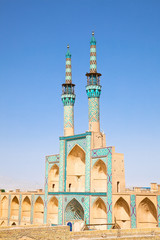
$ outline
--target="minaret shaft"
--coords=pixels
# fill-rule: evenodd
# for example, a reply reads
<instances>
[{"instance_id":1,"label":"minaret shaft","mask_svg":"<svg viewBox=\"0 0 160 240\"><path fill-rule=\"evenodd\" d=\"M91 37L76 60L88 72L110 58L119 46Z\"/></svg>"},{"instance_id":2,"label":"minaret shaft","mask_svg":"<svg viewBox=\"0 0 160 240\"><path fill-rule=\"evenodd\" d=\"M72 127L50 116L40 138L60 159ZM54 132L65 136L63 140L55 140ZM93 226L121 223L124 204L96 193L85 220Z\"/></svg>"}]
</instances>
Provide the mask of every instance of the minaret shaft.
<instances>
[{"instance_id":1,"label":"minaret shaft","mask_svg":"<svg viewBox=\"0 0 160 240\"><path fill-rule=\"evenodd\" d=\"M62 94L61 98L64 106L64 136L69 136L74 135L74 105L75 101L74 86L76 85L72 84L72 78L71 61L71 55L69 50L69 46L67 46L68 50L67 49L66 60L66 69L65 80L65 84L62 84Z\"/></svg>"}]
</instances>

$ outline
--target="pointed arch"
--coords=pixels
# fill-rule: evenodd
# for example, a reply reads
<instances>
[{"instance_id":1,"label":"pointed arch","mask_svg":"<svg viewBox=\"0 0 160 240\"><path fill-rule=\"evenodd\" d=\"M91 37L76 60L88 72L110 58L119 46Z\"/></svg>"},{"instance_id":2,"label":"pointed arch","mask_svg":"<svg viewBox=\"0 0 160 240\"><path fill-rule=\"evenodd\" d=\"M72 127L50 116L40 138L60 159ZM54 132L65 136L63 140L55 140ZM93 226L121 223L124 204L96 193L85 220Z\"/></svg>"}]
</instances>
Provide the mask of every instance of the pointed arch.
<instances>
[{"instance_id":1,"label":"pointed arch","mask_svg":"<svg viewBox=\"0 0 160 240\"><path fill-rule=\"evenodd\" d=\"M57 164L54 164L51 168L48 175L48 187L49 191L53 192L52 191L58 192L59 188L59 168Z\"/></svg>"},{"instance_id":2,"label":"pointed arch","mask_svg":"<svg viewBox=\"0 0 160 240\"><path fill-rule=\"evenodd\" d=\"M58 224L58 199L56 197L52 197L48 203L47 208L47 222L53 224Z\"/></svg>"},{"instance_id":3,"label":"pointed arch","mask_svg":"<svg viewBox=\"0 0 160 240\"><path fill-rule=\"evenodd\" d=\"M21 220L26 222L30 222L31 208L31 202L28 196L26 196L23 201L22 203L22 207Z\"/></svg>"},{"instance_id":4,"label":"pointed arch","mask_svg":"<svg viewBox=\"0 0 160 240\"><path fill-rule=\"evenodd\" d=\"M6 225L4 221L3 220L0 224L0 226L5 226Z\"/></svg>"},{"instance_id":5,"label":"pointed arch","mask_svg":"<svg viewBox=\"0 0 160 240\"><path fill-rule=\"evenodd\" d=\"M92 181L91 180L92 187L92 191L95 192L106 192L107 190L107 168L105 163L100 159L96 161L92 169L91 177Z\"/></svg>"},{"instance_id":6,"label":"pointed arch","mask_svg":"<svg viewBox=\"0 0 160 240\"><path fill-rule=\"evenodd\" d=\"M12 200L11 203L11 213L10 217L14 219L14 220L18 220L19 214L19 201L16 195Z\"/></svg>"},{"instance_id":7,"label":"pointed arch","mask_svg":"<svg viewBox=\"0 0 160 240\"><path fill-rule=\"evenodd\" d=\"M35 202L34 207L34 224L41 224L43 223L44 211L44 203L41 197L39 196Z\"/></svg>"},{"instance_id":8,"label":"pointed arch","mask_svg":"<svg viewBox=\"0 0 160 240\"><path fill-rule=\"evenodd\" d=\"M103 224L107 223L107 210L106 205L102 199L101 198L97 198L93 204L92 206L91 215L91 223L96 224ZM96 226L96 229L100 229L102 230L107 229L107 226Z\"/></svg>"},{"instance_id":9,"label":"pointed arch","mask_svg":"<svg viewBox=\"0 0 160 240\"><path fill-rule=\"evenodd\" d=\"M115 218L117 223L120 227L121 228L123 229L130 228L130 209L128 204L124 198L120 197L116 202L114 206L114 218Z\"/></svg>"},{"instance_id":10,"label":"pointed arch","mask_svg":"<svg viewBox=\"0 0 160 240\"><path fill-rule=\"evenodd\" d=\"M65 211L65 223L69 221L82 220L84 220L84 210L81 204L74 198L67 204Z\"/></svg>"},{"instance_id":11,"label":"pointed arch","mask_svg":"<svg viewBox=\"0 0 160 240\"><path fill-rule=\"evenodd\" d=\"M6 196L4 196L1 200L0 213L0 217L3 218L7 218L8 216L8 200Z\"/></svg>"},{"instance_id":12,"label":"pointed arch","mask_svg":"<svg viewBox=\"0 0 160 240\"><path fill-rule=\"evenodd\" d=\"M137 227L139 228L156 227L157 227L157 211L155 206L151 200L147 197L143 199L140 203L138 207L137 216Z\"/></svg>"},{"instance_id":13,"label":"pointed arch","mask_svg":"<svg viewBox=\"0 0 160 240\"><path fill-rule=\"evenodd\" d=\"M83 149L77 144L76 144L69 153L67 157L67 179L66 183L67 187L67 191L82 192L86 191L85 190L85 153Z\"/></svg>"}]
</instances>

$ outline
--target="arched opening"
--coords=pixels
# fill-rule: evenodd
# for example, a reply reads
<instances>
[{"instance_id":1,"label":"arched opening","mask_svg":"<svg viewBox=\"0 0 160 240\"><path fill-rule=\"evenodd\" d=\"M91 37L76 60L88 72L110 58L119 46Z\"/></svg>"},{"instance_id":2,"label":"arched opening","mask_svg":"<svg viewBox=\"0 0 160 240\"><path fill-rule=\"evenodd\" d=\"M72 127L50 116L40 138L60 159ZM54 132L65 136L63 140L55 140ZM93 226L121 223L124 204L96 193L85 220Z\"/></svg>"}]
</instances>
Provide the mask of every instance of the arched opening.
<instances>
[{"instance_id":1,"label":"arched opening","mask_svg":"<svg viewBox=\"0 0 160 240\"><path fill-rule=\"evenodd\" d=\"M120 191L120 182L118 180L117 185L117 193L121 192Z\"/></svg>"},{"instance_id":2,"label":"arched opening","mask_svg":"<svg viewBox=\"0 0 160 240\"><path fill-rule=\"evenodd\" d=\"M3 220L0 224L0 226L5 226L5 222Z\"/></svg>"},{"instance_id":3,"label":"arched opening","mask_svg":"<svg viewBox=\"0 0 160 240\"><path fill-rule=\"evenodd\" d=\"M59 168L55 163L51 168L48 175L48 188L50 192L58 192L59 188Z\"/></svg>"},{"instance_id":4,"label":"arched opening","mask_svg":"<svg viewBox=\"0 0 160 240\"><path fill-rule=\"evenodd\" d=\"M14 222L13 221L12 226L16 226L16 223Z\"/></svg>"},{"instance_id":5,"label":"arched opening","mask_svg":"<svg viewBox=\"0 0 160 240\"><path fill-rule=\"evenodd\" d=\"M146 198L144 199L143 199L140 203L138 207L137 217L138 221L137 226L139 228L156 227L157 227L157 213L156 209L154 205L151 201L150 199Z\"/></svg>"},{"instance_id":6,"label":"arched opening","mask_svg":"<svg viewBox=\"0 0 160 240\"><path fill-rule=\"evenodd\" d=\"M58 224L58 201L56 197L52 197L49 202L47 206L47 222L53 224Z\"/></svg>"},{"instance_id":7,"label":"arched opening","mask_svg":"<svg viewBox=\"0 0 160 240\"><path fill-rule=\"evenodd\" d=\"M130 209L128 204L121 196L117 201L114 207L114 218L119 226L123 229L130 228Z\"/></svg>"},{"instance_id":8,"label":"arched opening","mask_svg":"<svg viewBox=\"0 0 160 240\"><path fill-rule=\"evenodd\" d=\"M98 160L94 165L92 171L92 191L95 192L107 192L107 169L105 164L102 160Z\"/></svg>"},{"instance_id":9,"label":"arched opening","mask_svg":"<svg viewBox=\"0 0 160 240\"><path fill-rule=\"evenodd\" d=\"M75 145L73 149L70 152L67 158L67 182L66 180L67 187L67 191L74 192L84 192L85 190L85 153L83 149L77 145Z\"/></svg>"},{"instance_id":10,"label":"arched opening","mask_svg":"<svg viewBox=\"0 0 160 240\"><path fill-rule=\"evenodd\" d=\"M38 197L34 205L34 224L41 224L43 223L44 209L44 205L43 201L41 197Z\"/></svg>"},{"instance_id":11,"label":"arched opening","mask_svg":"<svg viewBox=\"0 0 160 240\"><path fill-rule=\"evenodd\" d=\"M92 207L91 216L91 223L96 224L106 224L107 222L107 211L106 206L104 202L101 198L98 198L94 203ZM107 229L107 226L105 225L99 226L101 225L97 226L94 228L103 230Z\"/></svg>"},{"instance_id":12,"label":"arched opening","mask_svg":"<svg viewBox=\"0 0 160 240\"><path fill-rule=\"evenodd\" d=\"M30 222L31 208L31 202L28 196L26 196L23 201L22 204L22 218L21 216L22 221L29 222Z\"/></svg>"},{"instance_id":13,"label":"arched opening","mask_svg":"<svg viewBox=\"0 0 160 240\"><path fill-rule=\"evenodd\" d=\"M82 220L80 221L84 220L84 212L83 208L79 202L75 199L75 198L71 200L66 207L65 212L65 223L70 221L72 222L76 220Z\"/></svg>"},{"instance_id":14,"label":"arched opening","mask_svg":"<svg viewBox=\"0 0 160 240\"><path fill-rule=\"evenodd\" d=\"M8 200L6 196L4 196L1 201L1 210L0 214L1 218L7 218L8 216Z\"/></svg>"},{"instance_id":15,"label":"arched opening","mask_svg":"<svg viewBox=\"0 0 160 240\"><path fill-rule=\"evenodd\" d=\"M19 214L19 202L17 197L16 196L12 199L11 204L11 216L10 214L11 219L18 220Z\"/></svg>"}]
</instances>

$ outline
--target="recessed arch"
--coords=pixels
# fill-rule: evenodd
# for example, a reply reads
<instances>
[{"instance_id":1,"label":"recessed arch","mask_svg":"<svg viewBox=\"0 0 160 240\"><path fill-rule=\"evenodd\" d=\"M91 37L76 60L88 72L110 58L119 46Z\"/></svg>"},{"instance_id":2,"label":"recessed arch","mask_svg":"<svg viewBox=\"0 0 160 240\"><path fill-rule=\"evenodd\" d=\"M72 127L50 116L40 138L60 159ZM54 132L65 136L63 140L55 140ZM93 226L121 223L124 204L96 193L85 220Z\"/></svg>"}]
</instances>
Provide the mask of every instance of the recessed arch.
<instances>
[{"instance_id":1,"label":"recessed arch","mask_svg":"<svg viewBox=\"0 0 160 240\"><path fill-rule=\"evenodd\" d=\"M41 197L39 196L35 202L34 207L34 224L41 224L43 223L44 211L44 203Z\"/></svg>"},{"instance_id":2,"label":"recessed arch","mask_svg":"<svg viewBox=\"0 0 160 240\"><path fill-rule=\"evenodd\" d=\"M1 200L0 209L0 217L3 218L7 218L8 216L8 199L5 195Z\"/></svg>"},{"instance_id":3,"label":"recessed arch","mask_svg":"<svg viewBox=\"0 0 160 240\"><path fill-rule=\"evenodd\" d=\"M65 223L69 221L74 222L72 221L79 220L84 220L84 210L81 204L74 198L67 204L67 205L65 209Z\"/></svg>"},{"instance_id":4,"label":"recessed arch","mask_svg":"<svg viewBox=\"0 0 160 240\"><path fill-rule=\"evenodd\" d=\"M76 192L84 192L85 190L85 153L83 149L77 144L76 144L69 153L67 157L67 182L66 180L67 191Z\"/></svg>"},{"instance_id":5,"label":"recessed arch","mask_svg":"<svg viewBox=\"0 0 160 240\"><path fill-rule=\"evenodd\" d=\"M14 220L18 220L19 214L19 201L16 195L12 200L11 203L11 213L10 217L14 219Z\"/></svg>"},{"instance_id":6,"label":"recessed arch","mask_svg":"<svg viewBox=\"0 0 160 240\"><path fill-rule=\"evenodd\" d=\"M96 224L103 224L107 223L107 210L106 205L102 199L101 198L97 198L94 202L91 209L91 223ZM102 230L107 229L107 226L103 225L105 226L96 226L96 229L100 229Z\"/></svg>"},{"instance_id":7,"label":"recessed arch","mask_svg":"<svg viewBox=\"0 0 160 240\"><path fill-rule=\"evenodd\" d=\"M107 168L105 163L100 159L96 161L92 169L91 177L92 181L91 179L92 191L95 192L107 192Z\"/></svg>"},{"instance_id":8,"label":"recessed arch","mask_svg":"<svg viewBox=\"0 0 160 240\"><path fill-rule=\"evenodd\" d=\"M23 201L22 203L22 207L21 220L26 222L30 222L31 208L31 202L28 196L26 196Z\"/></svg>"},{"instance_id":9,"label":"recessed arch","mask_svg":"<svg viewBox=\"0 0 160 240\"><path fill-rule=\"evenodd\" d=\"M3 220L0 224L0 226L5 226L6 225L4 221Z\"/></svg>"},{"instance_id":10,"label":"recessed arch","mask_svg":"<svg viewBox=\"0 0 160 240\"><path fill-rule=\"evenodd\" d=\"M124 198L120 197L116 202L114 206L114 218L119 226L123 229L130 228L130 210L129 205Z\"/></svg>"},{"instance_id":11,"label":"recessed arch","mask_svg":"<svg viewBox=\"0 0 160 240\"><path fill-rule=\"evenodd\" d=\"M52 197L48 203L47 208L47 222L53 224L58 224L58 199L56 197Z\"/></svg>"},{"instance_id":12,"label":"recessed arch","mask_svg":"<svg viewBox=\"0 0 160 240\"><path fill-rule=\"evenodd\" d=\"M139 228L156 227L157 227L157 211L155 206L151 200L147 197L143 199L138 206L137 215L137 227Z\"/></svg>"},{"instance_id":13,"label":"recessed arch","mask_svg":"<svg viewBox=\"0 0 160 240\"><path fill-rule=\"evenodd\" d=\"M54 192L52 191L57 192L58 192L59 188L59 168L57 164L54 164L49 171L48 178L48 187L49 191Z\"/></svg>"}]
</instances>

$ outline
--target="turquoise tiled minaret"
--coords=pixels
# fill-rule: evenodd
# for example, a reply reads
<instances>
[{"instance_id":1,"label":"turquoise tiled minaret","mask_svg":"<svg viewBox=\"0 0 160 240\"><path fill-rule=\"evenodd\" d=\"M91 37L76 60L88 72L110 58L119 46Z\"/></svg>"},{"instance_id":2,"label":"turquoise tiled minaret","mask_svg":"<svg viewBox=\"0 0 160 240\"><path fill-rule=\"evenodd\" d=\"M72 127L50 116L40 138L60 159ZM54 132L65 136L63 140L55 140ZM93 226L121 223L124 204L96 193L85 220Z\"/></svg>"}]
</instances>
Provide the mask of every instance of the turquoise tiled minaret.
<instances>
[{"instance_id":1,"label":"turquoise tiled minaret","mask_svg":"<svg viewBox=\"0 0 160 240\"><path fill-rule=\"evenodd\" d=\"M71 60L71 54L69 49L69 45L67 46L66 61L66 69L65 82L66 83L62 84L62 94L61 98L64 106L64 136L67 136L74 135L74 105L75 101L74 86L76 85L72 84L72 79Z\"/></svg>"},{"instance_id":2,"label":"turquoise tiled minaret","mask_svg":"<svg viewBox=\"0 0 160 240\"><path fill-rule=\"evenodd\" d=\"M97 73L97 68L96 49L96 41L94 36L94 32L92 32L92 37L90 43L90 73L88 73L86 74L87 78L87 83L86 90L88 98L88 104L89 108L88 112L89 120L89 131L96 132L100 132L100 125L99 106L99 100L101 92L100 79L101 74L99 73Z\"/></svg>"}]
</instances>

